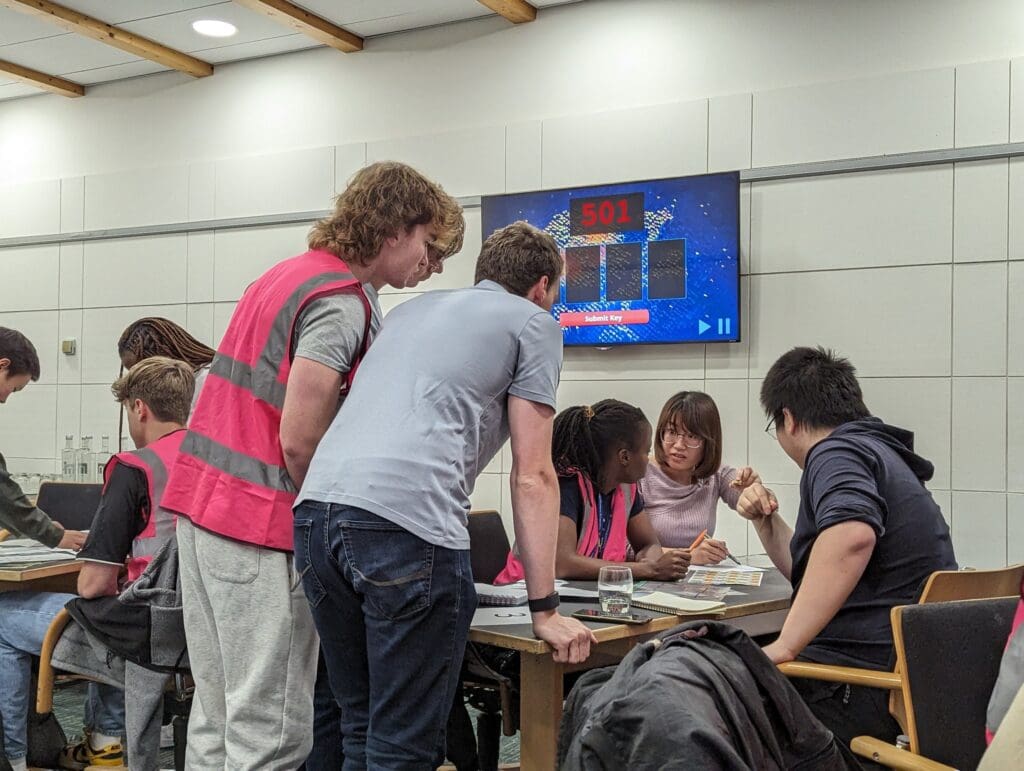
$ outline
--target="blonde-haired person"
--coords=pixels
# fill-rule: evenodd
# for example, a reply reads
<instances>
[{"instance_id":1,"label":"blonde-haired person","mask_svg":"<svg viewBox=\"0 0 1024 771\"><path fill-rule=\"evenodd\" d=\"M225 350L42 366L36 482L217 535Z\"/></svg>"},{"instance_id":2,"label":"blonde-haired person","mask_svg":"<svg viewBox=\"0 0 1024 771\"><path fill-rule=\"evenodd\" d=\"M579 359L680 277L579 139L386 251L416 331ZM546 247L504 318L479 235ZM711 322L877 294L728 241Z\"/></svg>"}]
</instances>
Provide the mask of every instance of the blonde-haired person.
<instances>
[{"instance_id":1,"label":"blonde-haired person","mask_svg":"<svg viewBox=\"0 0 1024 771\"><path fill-rule=\"evenodd\" d=\"M137 615L127 619L117 614L108 603L91 601L116 595L128 584L137 579L156 552L174 536L174 516L159 505L168 466L172 464L181 444L194 386L192 370L185 362L157 356L137 363L111 386L114 397L125 409L136 450L119 452L105 465L103 493L85 544L78 556L83 563L77 582L78 599L72 594L26 591L0 593L0 714L4 727L4 752L15 771L26 768L27 733L25 701L28 697L32 656L38 656L50 622L71 600L76 602L79 613L97 627L109 631L112 640L137 622ZM125 707L123 690L108 685L90 682L85 713L85 735L82 741L64 748L58 765L62 768L124 766ZM144 767L142 747L131 746L134 758Z\"/></svg>"},{"instance_id":2,"label":"blonde-haired person","mask_svg":"<svg viewBox=\"0 0 1024 771\"><path fill-rule=\"evenodd\" d=\"M705 529L709 535L691 554L693 565L715 565L727 558L727 543L712 537L716 529L717 505L720 499L735 511L742 489L761 479L749 466L738 469L722 464L722 432L720 416L714 400L704 392L684 391L671 396L662 408L654 438L655 460L650 463L640 485L648 514L664 548L688 548Z\"/></svg>"},{"instance_id":3,"label":"blonde-haired person","mask_svg":"<svg viewBox=\"0 0 1024 771\"><path fill-rule=\"evenodd\" d=\"M178 530L185 621L196 692L189 728L187 766L199 768L295 768L305 761L313 744L313 699L318 637L293 567L293 504L314 451L334 417L382 320L376 292L385 286L408 288L443 270L443 260L461 247L464 224L460 206L439 186L405 164L384 161L361 169L337 198L333 214L316 224L309 237L309 251L276 264L250 284L237 306L205 380L178 459L171 472L163 505L183 515Z\"/></svg>"},{"instance_id":4,"label":"blonde-haired person","mask_svg":"<svg viewBox=\"0 0 1024 771\"><path fill-rule=\"evenodd\" d=\"M118 354L123 368L127 370L143 359L156 356L162 356L182 361L191 366L195 379L195 386L190 412L194 409L198 396L215 354L214 350L197 339L175 322L161 317L143 317L130 324L122 333L117 344Z\"/></svg>"}]
</instances>

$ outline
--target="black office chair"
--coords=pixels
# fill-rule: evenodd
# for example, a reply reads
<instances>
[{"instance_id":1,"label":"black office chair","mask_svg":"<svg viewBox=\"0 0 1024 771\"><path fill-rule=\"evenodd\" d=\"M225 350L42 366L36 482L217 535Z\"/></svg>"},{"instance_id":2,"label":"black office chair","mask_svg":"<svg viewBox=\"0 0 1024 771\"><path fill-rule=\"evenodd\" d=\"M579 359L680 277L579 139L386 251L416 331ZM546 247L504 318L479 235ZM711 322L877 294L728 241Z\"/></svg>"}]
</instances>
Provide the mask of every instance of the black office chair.
<instances>
[{"instance_id":1,"label":"black office chair","mask_svg":"<svg viewBox=\"0 0 1024 771\"><path fill-rule=\"evenodd\" d=\"M479 711L476 729L477 752L480 771L495 771L498 767L498 755L501 732L508 736L514 735L517 727L517 700L514 693L512 679L499 671L498 662L482 655L480 649L470 642L466 650L462 674L462 682L466 701ZM491 583L504 568L511 548L500 514L493 510L471 512L468 518L471 563L474 580L481 583Z\"/></svg>"},{"instance_id":2,"label":"black office chair","mask_svg":"<svg viewBox=\"0 0 1024 771\"><path fill-rule=\"evenodd\" d=\"M69 530L89 530L100 501L103 485L95 483L57 482L44 482L39 488L36 505L52 519Z\"/></svg>"}]
</instances>

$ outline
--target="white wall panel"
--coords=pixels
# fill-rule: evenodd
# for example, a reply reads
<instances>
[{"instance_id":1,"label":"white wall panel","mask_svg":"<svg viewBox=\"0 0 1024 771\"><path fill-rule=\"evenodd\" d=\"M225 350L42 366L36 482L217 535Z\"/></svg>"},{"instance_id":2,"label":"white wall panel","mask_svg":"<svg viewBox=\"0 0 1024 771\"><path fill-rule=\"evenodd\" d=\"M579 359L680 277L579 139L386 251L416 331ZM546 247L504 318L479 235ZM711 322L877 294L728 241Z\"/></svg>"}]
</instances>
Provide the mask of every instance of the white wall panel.
<instances>
[{"instance_id":1,"label":"white wall panel","mask_svg":"<svg viewBox=\"0 0 1024 771\"><path fill-rule=\"evenodd\" d=\"M471 510L481 510L492 509L500 511L501 505L501 487L502 477L500 473L481 473L477 479L473 493L470 498Z\"/></svg>"},{"instance_id":2,"label":"white wall panel","mask_svg":"<svg viewBox=\"0 0 1024 771\"><path fill-rule=\"evenodd\" d=\"M1007 353L1007 263L986 263L985 264L955 265L953 271L953 375L1006 375Z\"/></svg>"},{"instance_id":3,"label":"white wall panel","mask_svg":"<svg viewBox=\"0 0 1024 771\"><path fill-rule=\"evenodd\" d=\"M81 435L81 385L58 385L56 399L56 411L55 464L59 469L60 465L59 453L65 446L65 438L68 434L72 435L74 448L80 445L78 439Z\"/></svg>"},{"instance_id":4,"label":"white wall panel","mask_svg":"<svg viewBox=\"0 0 1024 771\"><path fill-rule=\"evenodd\" d=\"M617 346L602 350L591 347L565 347L561 380L598 380L602 379L619 380L625 376L634 380L683 379L704 379L704 346L697 344Z\"/></svg>"},{"instance_id":5,"label":"white wall panel","mask_svg":"<svg viewBox=\"0 0 1024 771\"><path fill-rule=\"evenodd\" d=\"M246 229L216 231L214 241L214 260L213 299L217 302L238 300L247 286L274 264L307 251L307 236L311 226L307 224L298 224Z\"/></svg>"},{"instance_id":6,"label":"white wall panel","mask_svg":"<svg viewBox=\"0 0 1024 771\"><path fill-rule=\"evenodd\" d=\"M1009 162L1005 158L988 161L955 163L954 180L954 223L953 254L954 262L1004 261L1007 257L1008 229Z\"/></svg>"},{"instance_id":7,"label":"white wall panel","mask_svg":"<svg viewBox=\"0 0 1024 771\"><path fill-rule=\"evenodd\" d=\"M56 341L57 379L60 384L79 384L81 380L81 354L83 315L82 309L78 308L70 310L60 310L58 316L58 340ZM66 339L74 339L76 343L76 352L72 355L66 355L60 350L61 342Z\"/></svg>"},{"instance_id":8,"label":"white wall panel","mask_svg":"<svg viewBox=\"0 0 1024 771\"><path fill-rule=\"evenodd\" d=\"M64 233L84 230L84 177L69 177L60 180L60 232Z\"/></svg>"},{"instance_id":9,"label":"white wall panel","mask_svg":"<svg viewBox=\"0 0 1024 771\"><path fill-rule=\"evenodd\" d=\"M185 221L188 216L189 188L189 168L185 165L131 170L86 176L84 183L84 226L86 230L140 226Z\"/></svg>"},{"instance_id":10,"label":"white wall panel","mask_svg":"<svg viewBox=\"0 0 1024 771\"><path fill-rule=\"evenodd\" d=\"M950 374L951 272L949 265L892 269L858 270L753 276L751 280L751 377L761 378L779 355L797 345L824 345L850 358L861 376L929 376Z\"/></svg>"},{"instance_id":11,"label":"white wall panel","mask_svg":"<svg viewBox=\"0 0 1024 771\"><path fill-rule=\"evenodd\" d=\"M505 192L529 191L539 189L543 186L542 167L542 124L539 120L519 123L513 123L506 126L505 141Z\"/></svg>"},{"instance_id":12,"label":"white wall panel","mask_svg":"<svg viewBox=\"0 0 1024 771\"><path fill-rule=\"evenodd\" d=\"M218 218L251 216L275 213L320 210L330 208L334 192L335 159L333 146L299 150L270 155L225 159L216 162L215 201L215 213Z\"/></svg>"},{"instance_id":13,"label":"white wall panel","mask_svg":"<svg viewBox=\"0 0 1024 771\"><path fill-rule=\"evenodd\" d=\"M215 232L205 231L187 233L187 284L186 293L188 302L211 302L214 296L215 250L216 237Z\"/></svg>"},{"instance_id":14,"label":"white wall panel","mask_svg":"<svg viewBox=\"0 0 1024 771\"><path fill-rule=\"evenodd\" d=\"M1007 529L1006 524L1006 493L952 491L953 522L952 533L955 554L959 567L990 568L1006 566Z\"/></svg>"},{"instance_id":15,"label":"white wall panel","mask_svg":"<svg viewBox=\"0 0 1024 771\"><path fill-rule=\"evenodd\" d=\"M112 395L109 385L100 385L85 385L81 387L82 410L80 435L92 435L92 447L94 451L100 448L103 435L109 436L111 449L115 451L118 445L119 415L121 408ZM125 437L129 435L127 419L124 420L123 431ZM135 449L132 441L128 440L125 449ZM79 446L79 437L76 436L74 446ZM63 447L63 440L59 446Z\"/></svg>"},{"instance_id":16,"label":"white wall panel","mask_svg":"<svg viewBox=\"0 0 1024 771\"><path fill-rule=\"evenodd\" d=\"M36 235L59 232L61 211L60 180L47 180L0 186L0 238Z\"/></svg>"},{"instance_id":17,"label":"white wall panel","mask_svg":"<svg viewBox=\"0 0 1024 771\"><path fill-rule=\"evenodd\" d=\"M953 143L954 85L954 68L946 68L894 74L841 82L833 82L755 93L753 105L753 167L899 153L948 147Z\"/></svg>"},{"instance_id":18,"label":"white wall panel","mask_svg":"<svg viewBox=\"0 0 1024 771\"><path fill-rule=\"evenodd\" d=\"M335 192L339 193L346 188L352 176L361 168L366 165L366 143L353 143L351 144L339 145L334 148L335 154L335 167L334 180ZM320 208L332 208L332 201Z\"/></svg>"},{"instance_id":19,"label":"white wall panel","mask_svg":"<svg viewBox=\"0 0 1024 771\"><path fill-rule=\"evenodd\" d=\"M33 383L18 393L11 396L6 405L3 419L0 423L0 447L4 447L4 454L21 458L55 458L56 393L57 385Z\"/></svg>"},{"instance_id":20,"label":"white wall panel","mask_svg":"<svg viewBox=\"0 0 1024 771\"><path fill-rule=\"evenodd\" d=\"M1024 260L1024 157L1015 157L1008 160L1009 172L1008 205L1008 257L1012 260Z\"/></svg>"},{"instance_id":21,"label":"white wall panel","mask_svg":"<svg viewBox=\"0 0 1024 771\"><path fill-rule=\"evenodd\" d=\"M59 279L58 298L59 308L81 308L83 304L84 254L84 244L79 242L60 243L59 250Z\"/></svg>"},{"instance_id":22,"label":"white wall panel","mask_svg":"<svg viewBox=\"0 0 1024 771\"><path fill-rule=\"evenodd\" d=\"M1016 377L1007 378L1007 491L1024 492L1024 378Z\"/></svg>"},{"instance_id":23,"label":"white wall panel","mask_svg":"<svg viewBox=\"0 0 1024 771\"><path fill-rule=\"evenodd\" d=\"M778 483L797 485L800 479L800 470L784 451L777 441L764 430L769 422L759 402L760 381L751 381L748 393L748 464L757 471L767 486L773 487ZM795 519L795 507L792 512Z\"/></svg>"},{"instance_id":24,"label":"white wall panel","mask_svg":"<svg viewBox=\"0 0 1024 771\"><path fill-rule=\"evenodd\" d=\"M1009 262L1008 267L1008 328L1007 332L1008 346L1008 356L1007 371L1009 375L1024 376L1024 262Z\"/></svg>"},{"instance_id":25,"label":"white wall panel","mask_svg":"<svg viewBox=\"0 0 1024 771\"><path fill-rule=\"evenodd\" d=\"M187 297L187 237L183 234L86 242L84 248L83 302L85 307L168 304L185 302Z\"/></svg>"},{"instance_id":26,"label":"white wall panel","mask_svg":"<svg viewBox=\"0 0 1024 771\"><path fill-rule=\"evenodd\" d=\"M756 273L950 262L951 256L953 172L950 165L856 173L753 183L751 214L751 273Z\"/></svg>"},{"instance_id":27,"label":"white wall panel","mask_svg":"<svg viewBox=\"0 0 1024 771\"><path fill-rule=\"evenodd\" d=\"M185 327L189 333L205 344L216 349L221 339L214 337L214 313L215 305L211 303L189 303L186 309L186 323Z\"/></svg>"},{"instance_id":28,"label":"white wall panel","mask_svg":"<svg viewBox=\"0 0 1024 771\"><path fill-rule=\"evenodd\" d=\"M0 326L17 330L26 336L33 344L37 352L40 364L41 374L38 383L47 384L56 383L58 378L58 313L55 309L48 311L0 312Z\"/></svg>"},{"instance_id":29,"label":"white wall panel","mask_svg":"<svg viewBox=\"0 0 1024 771\"><path fill-rule=\"evenodd\" d=\"M951 442L950 432L951 410L951 384L948 378L862 378L860 381L866 404L871 413L888 423L912 431L915 436L915 451L935 465L935 474L927 486L947 490L950 484Z\"/></svg>"},{"instance_id":30,"label":"white wall panel","mask_svg":"<svg viewBox=\"0 0 1024 771\"><path fill-rule=\"evenodd\" d=\"M83 383L109 386L118 376L120 365L117 349L117 342L125 329L132 323L140 318L154 316L166 318L182 326L186 324L186 305L174 305L114 307L108 308L87 308L83 315L83 330L79 350Z\"/></svg>"},{"instance_id":31,"label":"white wall panel","mask_svg":"<svg viewBox=\"0 0 1024 771\"><path fill-rule=\"evenodd\" d=\"M219 302L214 304L213 339L219 341L222 339L227 328L236 306L237 302Z\"/></svg>"},{"instance_id":32,"label":"white wall panel","mask_svg":"<svg viewBox=\"0 0 1024 771\"><path fill-rule=\"evenodd\" d=\"M1024 563L1024 495L1008 494L1007 499L1007 565Z\"/></svg>"},{"instance_id":33,"label":"white wall panel","mask_svg":"<svg viewBox=\"0 0 1024 771\"><path fill-rule=\"evenodd\" d=\"M955 76L955 147L995 144L1007 142L1009 134L1010 66L1007 60L957 65Z\"/></svg>"},{"instance_id":34,"label":"white wall panel","mask_svg":"<svg viewBox=\"0 0 1024 771\"><path fill-rule=\"evenodd\" d=\"M1010 142L1024 141L1024 58L1013 58L1010 63Z\"/></svg>"},{"instance_id":35,"label":"white wall panel","mask_svg":"<svg viewBox=\"0 0 1024 771\"><path fill-rule=\"evenodd\" d=\"M60 248L56 245L37 246L0 249L0 285L4 290L3 298L0 302L0 312L28 310L54 309L58 307Z\"/></svg>"},{"instance_id":36,"label":"white wall panel","mask_svg":"<svg viewBox=\"0 0 1024 771\"><path fill-rule=\"evenodd\" d=\"M216 218L215 196L216 192L216 164L212 161L201 161L189 165L189 177L188 220L193 221L207 220Z\"/></svg>"},{"instance_id":37,"label":"white wall panel","mask_svg":"<svg viewBox=\"0 0 1024 771\"><path fill-rule=\"evenodd\" d=\"M550 119L543 121L543 188L553 188L575 185L662 178L703 173L707 167L707 100L696 101Z\"/></svg>"},{"instance_id":38,"label":"white wall panel","mask_svg":"<svg viewBox=\"0 0 1024 771\"><path fill-rule=\"evenodd\" d=\"M428 177L442 185L447 193L457 197L505 192L505 131L504 126L493 126L446 133L411 137L367 143L367 162L384 161L400 161L411 165Z\"/></svg>"},{"instance_id":39,"label":"white wall panel","mask_svg":"<svg viewBox=\"0 0 1024 771\"><path fill-rule=\"evenodd\" d=\"M1005 378L954 378L952 392L952 486L953 490L1002 491L1006 490L1006 454L1007 382Z\"/></svg>"},{"instance_id":40,"label":"white wall panel","mask_svg":"<svg viewBox=\"0 0 1024 771\"><path fill-rule=\"evenodd\" d=\"M751 166L752 95L748 93L714 97L709 100L708 130L708 171L712 172L745 169Z\"/></svg>"}]
</instances>

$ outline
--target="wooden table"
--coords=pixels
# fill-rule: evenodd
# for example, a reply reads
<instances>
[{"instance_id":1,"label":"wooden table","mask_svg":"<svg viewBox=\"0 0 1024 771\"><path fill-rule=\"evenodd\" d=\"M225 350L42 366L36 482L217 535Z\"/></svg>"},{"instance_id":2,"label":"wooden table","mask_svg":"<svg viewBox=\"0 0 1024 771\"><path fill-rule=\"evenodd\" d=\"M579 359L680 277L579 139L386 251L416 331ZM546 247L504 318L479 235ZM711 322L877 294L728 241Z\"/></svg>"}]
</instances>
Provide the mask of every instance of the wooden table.
<instances>
[{"instance_id":1,"label":"wooden table","mask_svg":"<svg viewBox=\"0 0 1024 771\"><path fill-rule=\"evenodd\" d=\"M595 632L599 643L591 648L591 657L580 666L554 662L549 645L533 636L531 624L494 626L472 625L469 637L470 641L516 650L521 654L520 677L520 694L521 768L525 771L550 771L556 767L557 739L563 704L563 675L567 672L583 670L617 663L636 645L683 622L699 619L724 620L754 636L780 631L789 607L792 590L787 580L775 569L766 570L760 587L735 586L733 594L725 598L726 610L718 614L677 616L652 613L652 619L644 625L632 625L583 622ZM562 603L560 610L566 616L580 608L595 608L596 602L567 601ZM579 582L580 586L596 589L596 582Z\"/></svg>"},{"instance_id":2,"label":"wooden table","mask_svg":"<svg viewBox=\"0 0 1024 771\"><path fill-rule=\"evenodd\" d=\"M0 568L0 592L21 590L76 593L78 575L83 563L74 559L66 561L46 563L37 567L21 568Z\"/></svg>"}]
</instances>

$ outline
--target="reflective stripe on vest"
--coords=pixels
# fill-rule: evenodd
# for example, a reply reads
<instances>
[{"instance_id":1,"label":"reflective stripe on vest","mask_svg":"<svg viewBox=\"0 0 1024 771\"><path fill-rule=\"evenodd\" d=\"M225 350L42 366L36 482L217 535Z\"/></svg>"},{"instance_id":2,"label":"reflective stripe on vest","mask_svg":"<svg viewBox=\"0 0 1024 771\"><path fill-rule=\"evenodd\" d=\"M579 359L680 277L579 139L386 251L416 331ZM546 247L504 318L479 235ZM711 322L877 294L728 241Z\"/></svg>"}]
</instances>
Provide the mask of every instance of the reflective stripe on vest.
<instances>
[{"instance_id":1,"label":"reflective stripe on vest","mask_svg":"<svg viewBox=\"0 0 1024 771\"><path fill-rule=\"evenodd\" d=\"M185 429L180 429L164 436L139 450L121 452L114 456L104 469L105 484L109 480L116 462L142 470L146 478L150 509L146 525L133 541L130 557L127 561L129 582L137 579L156 553L175 534L176 516L159 505L165 490L168 476L168 465L174 461L185 436Z\"/></svg>"},{"instance_id":2,"label":"reflective stripe on vest","mask_svg":"<svg viewBox=\"0 0 1024 771\"><path fill-rule=\"evenodd\" d=\"M348 291L361 300L366 315L362 344L344 381L347 388L367 347L372 310L359 282L336 256L313 250L275 265L249 286L237 306L219 347L195 409L179 459L172 470L163 504L171 510L188 515L196 526L238 541L290 551L293 545L291 508L297 492L286 469L280 441L280 427L286 387L292 363L292 341L297 318L310 301Z\"/></svg>"}]
</instances>

